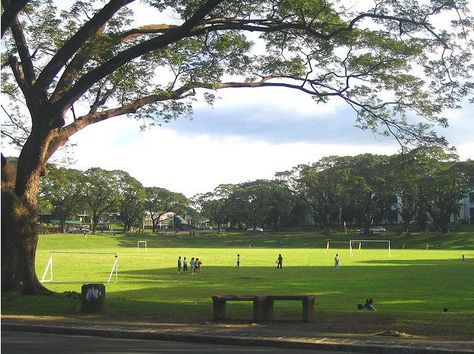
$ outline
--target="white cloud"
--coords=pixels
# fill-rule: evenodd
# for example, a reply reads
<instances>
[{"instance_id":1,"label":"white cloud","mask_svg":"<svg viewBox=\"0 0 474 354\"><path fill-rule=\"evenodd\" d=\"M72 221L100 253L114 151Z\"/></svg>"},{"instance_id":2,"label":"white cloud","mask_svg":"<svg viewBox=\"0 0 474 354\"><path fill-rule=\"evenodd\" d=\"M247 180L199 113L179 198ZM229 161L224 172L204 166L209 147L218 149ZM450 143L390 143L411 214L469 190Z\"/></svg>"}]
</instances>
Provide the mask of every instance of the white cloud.
<instances>
[{"instance_id":1,"label":"white cloud","mask_svg":"<svg viewBox=\"0 0 474 354\"><path fill-rule=\"evenodd\" d=\"M106 121L95 127L91 127L77 134L73 140L79 144L76 151L77 168L84 169L91 167L99 167L110 170L115 169L125 170L142 182L145 186L158 186L183 193L189 197L195 194L210 191L222 183L238 183L263 178L272 178L275 172L289 169L300 163L314 162L327 155L353 155L366 152L390 154L396 152L396 145L382 147L376 141L372 144L350 145L298 143L275 144L259 140L254 141L235 136L221 137L209 134L203 134L192 136L179 134L167 126L163 128L155 128L139 133L138 123L120 118L114 121Z\"/></svg>"},{"instance_id":2,"label":"white cloud","mask_svg":"<svg viewBox=\"0 0 474 354\"><path fill-rule=\"evenodd\" d=\"M318 116L323 117L333 113L344 105L341 100L333 99L325 104L318 104L312 99L310 95L295 90L275 87L263 87L265 88L241 89L223 89L217 93L218 98L214 105L214 109L235 109L249 107L266 107L272 111L287 112L291 112L297 120L314 118L316 113ZM208 108L204 103L198 103L195 108Z\"/></svg>"}]
</instances>

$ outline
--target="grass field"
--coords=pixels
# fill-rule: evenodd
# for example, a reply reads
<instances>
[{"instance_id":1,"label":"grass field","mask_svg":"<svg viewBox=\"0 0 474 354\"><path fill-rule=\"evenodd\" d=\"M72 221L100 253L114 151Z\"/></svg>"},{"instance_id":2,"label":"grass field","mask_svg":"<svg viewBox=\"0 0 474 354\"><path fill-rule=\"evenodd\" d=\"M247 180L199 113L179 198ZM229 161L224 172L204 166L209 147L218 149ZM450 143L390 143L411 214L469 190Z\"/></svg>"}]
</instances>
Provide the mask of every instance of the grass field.
<instances>
[{"instance_id":1,"label":"grass field","mask_svg":"<svg viewBox=\"0 0 474 354\"><path fill-rule=\"evenodd\" d=\"M446 235L437 234L408 236L380 235L371 238L391 238L392 250L390 257L385 244L364 244L360 253L356 248L350 256L348 239L361 239L361 236L340 234L329 238L339 242L326 251L327 236L309 232L255 234L242 233L232 234L201 234L190 236L186 234L137 235L91 235L85 238L81 235L49 235L40 237L37 255L37 274L41 277L52 251L94 252L111 254L54 254L53 263L54 280L46 286L61 295L26 297L19 297L9 294L2 295L2 314L55 315L78 315L80 301L75 297L66 297L63 292L80 292L82 283L103 282L108 278L116 252L119 260L118 282L106 285L107 301L106 316L118 317L127 316L189 321L204 321L212 318L211 296L215 294L313 294L317 295L316 312L325 330L351 329L357 331L375 328L395 329L416 334L437 334L453 336L474 336L474 235L469 232L459 232ZM201 274L194 276L178 274L176 266L178 256L199 257L203 262ZM276 302L275 319L292 321L300 319L300 303ZM246 303L233 303L228 306L229 318L251 320L251 305ZM355 306L370 297L374 299L377 312L358 311ZM137 250L137 240L147 240L148 250ZM283 257L283 269L276 269L275 262L279 252ZM340 269L334 269L334 257L337 252L340 258ZM241 258L241 267L237 270L235 263L237 253ZM463 253L467 259L466 263L459 261Z\"/></svg>"}]
</instances>

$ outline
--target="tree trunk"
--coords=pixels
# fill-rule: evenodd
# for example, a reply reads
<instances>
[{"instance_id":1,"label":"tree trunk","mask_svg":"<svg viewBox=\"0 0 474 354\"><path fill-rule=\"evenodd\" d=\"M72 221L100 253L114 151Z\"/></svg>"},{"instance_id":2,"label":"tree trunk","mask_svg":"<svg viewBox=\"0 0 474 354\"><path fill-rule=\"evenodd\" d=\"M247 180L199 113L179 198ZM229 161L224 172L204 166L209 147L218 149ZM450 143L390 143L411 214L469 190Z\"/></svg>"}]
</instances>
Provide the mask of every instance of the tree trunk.
<instances>
[{"instance_id":1,"label":"tree trunk","mask_svg":"<svg viewBox=\"0 0 474 354\"><path fill-rule=\"evenodd\" d=\"M439 227L442 233L446 233L449 231L449 227L448 227L450 219L450 215L444 215L440 217Z\"/></svg>"},{"instance_id":2,"label":"tree trunk","mask_svg":"<svg viewBox=\"0 0 474 354\"><path fill-rule=\"evenodd\" d=\"M95 212L93 212L92 221L92 233L95 233L96 231L99 217L98 216Z\"/></svg>"},{"instance_id":3,"label":"tree trunk","mask_svg":"<svg viewBox=\"0 0 474 354\"><path fill-rule=\"evenodd\" d=\"M369 235L370 231L371 220L365 216L364 219L364 235Z\"/></svg>"},{"instance_id":4,"label":"tree trunk","mask_svg":"<svg viewBox=\"0 0 474 354\"><path fill-rule=\"evenodd\" d=\"M60 231L61 233L65 233L65 221L67 220L61 219L60 220Z\"/></svg>"},{"instance_id":5,"label":"tree trunk","mask_svg":"<svg viewBox=\"0 0 474 354\"><path fill-rule=\"evenodd\" d=\"M35 258L38 239L38 230L37 226L38 218L38 205L24 196L20 197L16 195L14 190L15 180L15 172L12 166L10 166L2 155L2 183L1 200L2 204L1 213L2 220L1 225L1 237L2 245L1 249L2 263L1 276L2 274L1 285L2 291L15 291L27 294L49 293L50 291L41 284L37 277L35 269Z\"/></svg>"},{"instance_id":6,"label":"tree trunk","mask_svg":"<svg viewBox=\"0 0 474 354\"><path fill-rule=\"evenodd\" d=\"M410 222L408 221L404 221L403 225L404 233L404 234L408 234L409 232L409 228Z\"/></svg>"},{"instance_id":7,"label":"tree trunk","mask_svg":"<svg viewBox=\"0 0 474 354\"><path fill-rule=\"evenodd\" d=\"M325 213L324 217L324 221L325 233L326 235L330 235L331 233L331 218L329 213Z\"/></svg>"}]
</instances>

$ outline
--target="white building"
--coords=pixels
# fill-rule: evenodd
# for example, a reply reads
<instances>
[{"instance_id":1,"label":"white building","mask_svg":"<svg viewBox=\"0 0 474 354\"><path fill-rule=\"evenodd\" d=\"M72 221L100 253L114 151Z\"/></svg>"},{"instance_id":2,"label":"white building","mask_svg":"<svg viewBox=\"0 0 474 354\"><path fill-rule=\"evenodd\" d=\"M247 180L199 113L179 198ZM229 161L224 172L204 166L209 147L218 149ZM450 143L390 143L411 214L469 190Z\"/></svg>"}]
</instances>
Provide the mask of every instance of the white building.
<instances>
[{"instance_id":1,"label":"white building","mask_svg":"<svg viewBox=\"0 0 474 354\"><path fill-rule=\"evenodd\" d=\"M186 224L190 224L190 218L186 216L184 218L181 216L173 212L168 212L161 215L158 220L156 225L157 229L174 229L175 227L176 219L178 219L181 225ZM151 216L149 212L145 212L143 223L145 228L152 228L153 224Z\"/></svg>"},{"instance_id":2,"label":"white building","mask_svg":"<svg viewBox=\"0 0 474 354\"><path fill-rule=\"evenodd\" d=\"M454 220L451 221L461 221L466 223L470 223L474 222L474 189L473 189L462 199L461 199L459 203L460 207L459 214L454 216Z\"/></svg>"}]
</instances>

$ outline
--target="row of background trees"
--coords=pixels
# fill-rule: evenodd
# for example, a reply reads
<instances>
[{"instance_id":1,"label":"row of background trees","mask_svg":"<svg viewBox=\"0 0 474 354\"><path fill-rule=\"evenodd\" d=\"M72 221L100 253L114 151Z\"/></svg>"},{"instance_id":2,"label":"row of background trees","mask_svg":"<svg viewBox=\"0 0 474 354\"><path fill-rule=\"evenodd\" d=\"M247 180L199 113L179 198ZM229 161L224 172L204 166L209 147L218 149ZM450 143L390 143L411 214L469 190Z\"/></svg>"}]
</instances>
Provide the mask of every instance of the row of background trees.
<instances>
[{"instance_id":1,"label":"row of background trees","mask_svg":"<svg viewBox=\"0 0 474 354\"><path fill-rule=\"evenodd\" d=\"M328 234L334 226L347 225L363 227L364 233L369 233L370 226L380 223L397 223L399 214L403 225L404 232L408 232L411 224L416 221L418 228L425 229L430 224L434 229L446 232L452 215L458 215L460 208L460 201L474 186L474 165L472 161L459 161L457 155L435 147L421 147L410 151L391 156L367 154L352 156L333 156L325 157L315 163L298 165L291 170L277 173L272 181L257 181L234 185L221 185L212 192L202 195L197 198L202 213L208 217L217 226L226 224L232 227L245 225L253 227L257 225L275 229L279 227L298 225L309 220L323 227Z\"/></svg>"},{"instance_id":2,"label":"row of background trees","mask_svg":"<svg viewBox=\"0 0 474 354\"><path fill-rule=\"evenodd\" d=\"M93 168L83 171L72 169L51 167L47 176L42 180L40 198L43 211L50 212L52 217L58 220L60 224L61 232L65 231L66 220L73 218L78 214L86 212L91 216L92 232L96 231L98 223L105 214L114 212L118 214L125 231L130 231L132 227L142 227L144 214L148 212L152 221L154 231L162 214L171 211L182 214L186 213L188 201L184 194L172 192L164 188L156 187L145 187L136 179L126 172L119 170L108 171L100 168Z\"/></svg>"},{"instance_id":3,"label":"row of background trees","mask_svg":"<svg viewBox=\"0 0 474 354\"><path fill-rule=\"evenodd\" d=\"M42 183L41 192L42 207L51 209L53 217L59 220L63 233L67 219L85 211L91 216L93 232L104 213L117 212L124 227L124 231L129 231L134 226L142 227L145 212L150 216L154 232L161 216L168 212L190 215L194 224L206 220L219 231L223 228L236 229L263 227L275 230L284 227L299 226L313 222L321 226L329 234L334 226L347 225L363 227L365 234L373 224L398 222L399 215L406 233L413 222L423 230L429 223L436 229L446 232L452 215L458 215L460 208L459 200L474 187L474 163L470 161L459 161L457 155L432 147L422 147L393 156L366 154L353 156L329 156L310 164L301 164L288 171L276 173L274 180L258 180L237 184L221 184L211 192L199 194L188 200L184 195L158 187L145 187L126 172L118 170L108 171L98 168L92 168L84 172L78 170L62 168L52 168Z\"/></svg>"}]
</instances>

